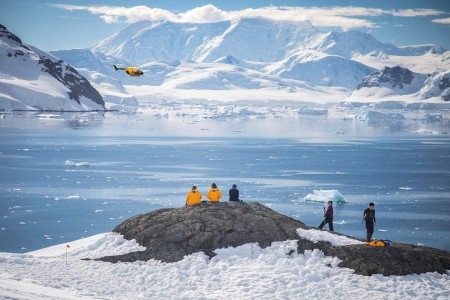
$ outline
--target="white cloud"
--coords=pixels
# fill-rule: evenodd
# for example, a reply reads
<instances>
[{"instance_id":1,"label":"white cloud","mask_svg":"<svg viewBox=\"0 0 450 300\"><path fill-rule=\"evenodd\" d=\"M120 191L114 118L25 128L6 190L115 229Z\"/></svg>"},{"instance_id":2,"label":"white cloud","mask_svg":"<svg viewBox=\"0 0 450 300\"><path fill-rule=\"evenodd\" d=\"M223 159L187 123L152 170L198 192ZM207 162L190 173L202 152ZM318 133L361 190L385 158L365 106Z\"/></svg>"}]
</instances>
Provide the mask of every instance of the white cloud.
<instances>
[{"instance_id":1,"label":"white cloud","mask_svg":"<svg viewBox=\"0 0 450 300\"><path fill-rule=\"evenodd\" d=\"M340 27L344 30L348 30L354 28L374 28L379 27L373 22L362 18L371 17L385 15L390 15L400 17L435 16L444 13L440 10L426 9L386 10L373 8L357 7L299 7L271 6L259 8L252 8L236 11L223 11L210 4L192 9L185 12L175 13L170 11L157 8L151 8L147 6L124 7L102 6L80 6L57 4L52 6L71 11L76 10L83 10L99 16L107 23L116 23L121 22L132 23L143 20L154 21L166 20L178 22L205 23L211 23L243 17L261 17L278 20L286 20L295 21L310 20L314 26ZM438 19L433 22L439 23L446 22L447 19Z\"/></svg>"},{"instance_id":2,"label":"white cloud","mask_svg":"<svg viewBox=\"0 0 450 300\"><path fill-rule=\"evenodd\" d=\"M405 17L418 17L431 16L435 16L443 14L443 12L438 10L430 9L405 9L403 10L398 10L396 11L394 10L389 13L390 14L394 16Z\"/></svg>"},{"instance_id":3,"label":"white cloud","mask_svg":"<svg viewBox=\"0 0 450 300\"><path fill-rule=\"evenodd\" d=\"M445 24L450 25L450 18L445 18L441 19L436 19L432 20L432 22L441 24Z\"/></svg>"},{"instance_id":4,"label":"white cloud","mask_svg":"<svg viewBox=\"0 0 450 300\"><path fill-rule=\"evenodd\" d=\"M83 11L87 11L95 15L100 15L100 18L107 23L120 23L124 18L126 23L133 23L144 20L156 21L165 20L171 20L176 21L178 17L173 13L167 10L156 8L152 8L145 6L124 7L110 6L83 6L56 4L51 6L71 11L79 10Z\"/></svg>"},{"instance_id":5,"label":"white cloud","mask_svg":"<svg viewBox=\"0 0 450 300\"><path fill-rule=\"evenodd\" d=\"M219 9L214 6L209 4L205 6L199 7L188 11L184 13L181 13L177 16L180 22L203 23L209 23L222 21L227 20L230 18L229 14Z\"/></svg>"}]
</instances>

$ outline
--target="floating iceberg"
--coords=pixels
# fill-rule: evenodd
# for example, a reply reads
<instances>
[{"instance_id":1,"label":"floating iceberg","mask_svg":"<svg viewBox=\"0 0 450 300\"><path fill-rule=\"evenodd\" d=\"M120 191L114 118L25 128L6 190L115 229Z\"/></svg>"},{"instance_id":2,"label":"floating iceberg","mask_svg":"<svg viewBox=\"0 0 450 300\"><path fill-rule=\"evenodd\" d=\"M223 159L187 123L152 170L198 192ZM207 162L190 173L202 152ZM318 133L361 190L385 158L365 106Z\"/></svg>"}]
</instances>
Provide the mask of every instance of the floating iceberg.
<instances>
[{"instance_id":1,"label":"floating iceberg","mask_svg":"<svg viewBox=\"0 0 450 300\"><path fill-rule=\"evenodd\" d=\"M66 166L75 167L89 167L89 163L87 162L82 162L76 163L72 161L68 160L66 160L65 163Z\"/></svg>"},{"instance_id":2,"label":"floating iceberg","mask_svg":"<svg viewBox=\"0 0 450 300\"><path fill-rule=\"evenodd\" d=\"M320 202L327 202L330 200L336 203L346 203L346 202L343 195L337 190L313 190L313 193L306 196L304 198L305 201Z\"/></svg>"}]
</instances>

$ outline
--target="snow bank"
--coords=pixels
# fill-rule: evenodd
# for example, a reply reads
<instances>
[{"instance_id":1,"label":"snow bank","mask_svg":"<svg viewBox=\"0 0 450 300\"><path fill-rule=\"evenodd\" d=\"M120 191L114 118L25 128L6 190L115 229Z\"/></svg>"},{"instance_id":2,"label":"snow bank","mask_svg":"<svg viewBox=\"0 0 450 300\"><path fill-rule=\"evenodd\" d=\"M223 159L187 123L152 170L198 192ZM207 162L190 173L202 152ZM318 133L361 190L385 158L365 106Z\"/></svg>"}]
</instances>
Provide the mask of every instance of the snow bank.
<instances>
[{"instance_id":1,"label":"snow bank","mask_svg":"<svg viewBox=\"0 0 450 300\"><path fill-rule=\"evenodd\" d=\"M93 258L109 255L119 255L128 253L134 251L144 251L146 248L137 244L135 240L128 241L121 235L113 233L102 233L104 234L99 234L86 238L67 243L57 245L34 251L26 253L35 257L56 257L65 256L66 250L69 252L71 257L84 258L86 257Z\"/></svg>"},{"instance_id":2,"label":"snow bank","mask_svg":"<svg viewBox=\"0 0 450 300\"><path fill-rule=\"evenodd\" d=\"M345 236L341 236L325 231L318 230L314 229L307 230L298 228L297 233L300 237L305 238L312 241L316 243L319 241L323 241L330 242L334 246L344 246L356 244L365 244L365 243L355 239L349 238Z\"/></svg>"},{"instance_id":3,"label":"snow bank","mask_svg":"<svg viewBox=\"0 0 450 300\"><path fill-rule=\"evenodd\" d=\"M288 255L295 247L295 241L276 242L264 250L255 244L249 244L234 248L216 250L217 256L209 260L204 254L198 253L187 256L177 263L163 263L156 261L112 264L98 261L87 261L80 258L100 256L135 251L140 248L133 242L128 242L118 235L107 233L69 243L67 266L65 260L66 244L24 254L0 253L0 298L39 299L293 299L344 299L358 299L363 295L372 299L446 299L450 291L450 276L433 273L418 275L385 277L381 276L366 277L354 274L352 270L338 267L339 259L331 257L325 257L320 250L307 251L303 254L292 253ZM313 231L308 233L317 238L328 238L326 232L317 232ZM333 237L333 242L338 244L341 238ZM301 235L307 234L301 231Z\"/></svg>"},{"instance_id":4,"label":"snow bank","mask_svg":"<svg viewBox=\"0 0 450 300\"><path fill-rule=\"evenodd\" d=\"M346 203L346 202L343 195L337 190L332 189L334 190L313 190L313 193L306 196L304 198L305 201L320 202L327 202L330 200L334 202L335 203Z\"/></svg>"}]
</instances>

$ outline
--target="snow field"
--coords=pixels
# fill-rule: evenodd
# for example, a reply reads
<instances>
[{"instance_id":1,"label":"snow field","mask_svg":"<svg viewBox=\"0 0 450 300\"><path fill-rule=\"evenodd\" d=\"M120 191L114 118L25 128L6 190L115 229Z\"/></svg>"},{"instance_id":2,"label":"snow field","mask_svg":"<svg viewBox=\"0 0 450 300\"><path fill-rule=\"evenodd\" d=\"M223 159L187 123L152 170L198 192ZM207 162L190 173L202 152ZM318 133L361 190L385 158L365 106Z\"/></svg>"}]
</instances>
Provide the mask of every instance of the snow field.
<instances>
[{"instance_id":1,"label":"snow field","mask_svg":"<svg viewBox=\"0 0 450 300\"><path fill-rule=\"evenodd\" d=\"M369 297L373 299L446 299L450 291L449 276L433 273L405 276L375 276L367 277L353 274L353 270L337 267L339 259L331 257L325 257L320 250L308 251L303 254L286 254L296 248L296 241L274 242L269 248L261 249L257 244L247 244L239 247L216 250L217 256L210 260L202 253L194 253L175 263L164 263L152 260L144 262L110 264L102 262L80 260L86 257L94 257L135 251L142 248L132 241L126 241L120 236L109 232L69 243L68 265L65 264L66 243L26 254L0 253L0 298L5 298L20 294L21 299L73 299L77 298L102 299L297 299L301 298L308 299L357 299Z\"/></svg>"}]
</instances>

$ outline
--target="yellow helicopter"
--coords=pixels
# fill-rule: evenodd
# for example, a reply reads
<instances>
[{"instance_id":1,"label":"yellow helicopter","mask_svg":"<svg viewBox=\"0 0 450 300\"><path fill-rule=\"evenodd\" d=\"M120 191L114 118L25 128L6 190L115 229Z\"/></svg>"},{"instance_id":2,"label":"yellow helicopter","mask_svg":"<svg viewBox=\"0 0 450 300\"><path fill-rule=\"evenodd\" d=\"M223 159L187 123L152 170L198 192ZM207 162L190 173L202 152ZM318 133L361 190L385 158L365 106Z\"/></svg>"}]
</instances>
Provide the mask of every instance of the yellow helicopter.
<instances>
[{"instance_id":1,"label":"yellow helicopter","mask_svg":"<svg viewBox=\"0 0 450 300\"><path fill-rule=\"evenodd\" d=\"M136 67L132 67L120 68L115 65L113 65L113 66L116 71L119 70L124 70L128 75L133 76L141 76L145 73Z\"/></svg>"}]
</instances>

